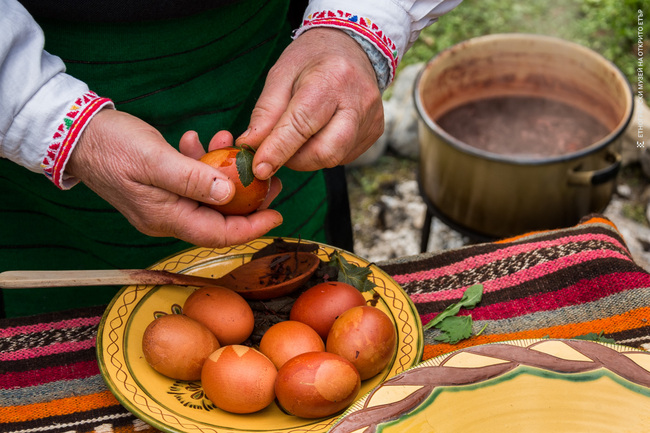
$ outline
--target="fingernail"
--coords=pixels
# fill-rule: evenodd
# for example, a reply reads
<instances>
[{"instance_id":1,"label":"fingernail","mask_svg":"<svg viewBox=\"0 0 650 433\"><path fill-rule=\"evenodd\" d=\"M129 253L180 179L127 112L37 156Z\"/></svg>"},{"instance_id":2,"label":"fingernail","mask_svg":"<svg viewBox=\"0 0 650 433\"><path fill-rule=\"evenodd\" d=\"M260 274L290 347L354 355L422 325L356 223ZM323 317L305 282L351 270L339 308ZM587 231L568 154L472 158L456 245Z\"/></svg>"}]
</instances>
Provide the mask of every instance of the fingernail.
<instances>
[{"instance_id":1,"label":"fingernail","mask_svg":"<svg viewBox=\"0 0 650 433\"><path fill-rule=\"evenodd\" d=\"M227 199L230 195L232 186L230 182L226 180L216 178L213 183L210 193L210 197L218 203L220 203Z\"/></svg>"},{"instance_id":2,"label":"fingernail","mask_svg":"<svg viewBox=\"0 0 650 433\"><path fill-rule=\"evenodd\" d=\"M256 166L255 172L255 176L262 180L267 179L270 177L273 171L272 167L269 163L263 162Z\"/></svg>"},{"instance_id":3,"label":"fingernail","mask_svg":"<svg viewBox=\"0 0 650 433\"><path fill-rule=\"evenodd\" d=\"M249 128L241 134L239 138L244 139L242 138L246 138L249 134L251 130L251 128Z\"/></svg>"}]
</instances>

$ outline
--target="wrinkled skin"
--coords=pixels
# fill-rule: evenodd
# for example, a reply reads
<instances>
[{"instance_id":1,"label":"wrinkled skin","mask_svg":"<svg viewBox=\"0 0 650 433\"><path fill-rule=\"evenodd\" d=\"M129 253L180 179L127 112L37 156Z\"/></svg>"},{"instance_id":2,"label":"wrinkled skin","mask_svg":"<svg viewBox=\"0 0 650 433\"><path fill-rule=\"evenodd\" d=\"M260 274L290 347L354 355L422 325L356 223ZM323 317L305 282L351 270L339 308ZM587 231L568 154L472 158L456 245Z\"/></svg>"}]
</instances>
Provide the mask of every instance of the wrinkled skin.
<instances>
[{"instance_id":1,"label":"wrinkled skin","mask_svg":"<svg viewBox=\"0 0 650 433\"><path fill-rule=\"evenodd\" d=\"M181 139L178 153L151 125L122 112L106 109L99 112L88 125L71 156L65 172L78 178L117 209L142 233L152 236L172 236L199 246L220 247L246 242L261 236L282 223L282 216L277 212L266 208L281 189L280 181L275 177L263 209L248 216L224 216L199 202L222 204L232 200L234 185L219 171L196 160L205 153L196 133L189 131ZM264 89L252 114L249 129L236 143L246 143L258 149L254 161L254 173L262 179L270 178L283 164L295 170L315 170L352 161L373 144L383 131L383 109L374 71L365 53L356 42L343 32L333 29L314 29L306 32L290 44L269 74ZM233 136L222 130L211 139L208 150L233 144Z\"/></svg>"},{"instance_id":2,"label":"wrinkled skin","mask_svg":"<svg viewBox=\"0 0 650 433\"><path fill-rule=\"evenodd\" d=\"M295 170L308 171L332 167L351 162L368 149L382 135L384 125L382 101L374 70L366 54L354 40L340 30L327 28L316 28L305 32L289 45L269 73L262 93L253 111L249 128L237 141L258 148L253 165L255 175L262 179L268 178L284 165Z\"/></svg>"}]
</instances>

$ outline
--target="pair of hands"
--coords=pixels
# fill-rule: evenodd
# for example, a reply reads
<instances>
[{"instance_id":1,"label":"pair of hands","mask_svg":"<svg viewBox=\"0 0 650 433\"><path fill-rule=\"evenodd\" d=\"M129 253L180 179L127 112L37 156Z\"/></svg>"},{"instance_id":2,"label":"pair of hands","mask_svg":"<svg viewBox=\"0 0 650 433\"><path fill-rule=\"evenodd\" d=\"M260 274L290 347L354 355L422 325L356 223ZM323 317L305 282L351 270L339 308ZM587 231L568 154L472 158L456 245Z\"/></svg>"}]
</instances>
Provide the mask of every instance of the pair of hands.
<instances>
[{"instance_id":1,"label":"pair of hands","mask_svg":"<svg viewBox=\"0 0 650 433\"><path fill-rule=\"evenodd\" d=\"M140 231L151 236L173 236L198 246L222 247L246 242L261 236L282 223L282 217L278 212L265 208L280 191L280 182L273 175L283 164L295 170L309 171L351 162L373 144L383 132L383 108L374 70L365 53L356 42L345 33L335 29L319 28L307 31L290 44L268 74L265 86L252 113L249 129L236 140L238 144L245 143L257 149L253 164L254 175L262 179L273 178L271 191L262 209L248 216L225 216L201 203L223 204L233 198L234 186L221 172L197 160L204 152L196 133L189 131L181 139L178 152L150 125L125 113L108 109L100 111L88 125L71 156L65 171L78 178L117 209ZM232 145L234 140L230 133L222 131L212 137L208 150Z\"/></svg>"}]
</instances>

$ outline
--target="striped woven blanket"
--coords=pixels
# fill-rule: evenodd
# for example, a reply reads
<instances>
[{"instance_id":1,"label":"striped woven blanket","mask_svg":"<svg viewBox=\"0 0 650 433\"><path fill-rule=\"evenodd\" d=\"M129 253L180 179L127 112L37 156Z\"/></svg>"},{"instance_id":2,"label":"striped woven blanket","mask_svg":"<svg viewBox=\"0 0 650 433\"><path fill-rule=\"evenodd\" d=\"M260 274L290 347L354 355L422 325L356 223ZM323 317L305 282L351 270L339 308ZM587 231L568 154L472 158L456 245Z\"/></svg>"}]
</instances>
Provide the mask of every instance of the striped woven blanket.
<instances>
[{"instance_id":1,"label":"striped woven blanket","mask_svg":"<svg viewBox=\"0 0 650 433\"><path fill-rule=\"evenodd\" d=\"M481 334L453 345L435 342L435 329L425 334L424 360L465 347L505 340L539 338L571 338L594 333L624 345L641 348L650 342L650 275L634 262L619 232L611 221L596 214L584 219L578 226L567 229L534 233L493 243L480 244L425 257L421 256L380 264L409 295L416 306L424 324L451 303L460 299L464 290L472 284L483 284L484 296L476 308L458 313L472 316L474 333L485 328Z\"/></svg>"},{"instance_id":2,"label":"striped woven blanket","mask_svg":"<svg viewBox=\"0 0 650 433\"><path fill-rule=\"evenodd\" d=\"M462 296L464 289L474 284L482 284L484 288L483 300L473 309L458 314L472 314L475 332L483 330L481 334L453 345L435 342L436 329L425 331L424 359L430 358L472 345L523 338L567 338L595 333L629 346L640 347L650 342L650 275L635 263L615 226L607 219L594 215L572 228L530 234L498 242L475 245L442 253L413 256L378 264L400 284L413 300L424 323ZM94 350L97 329L104 306L23 318L0 320L0 431L6 433L131 432L152 431L150 427L124 409L106 387L99 373Z\"/></svg>"}]
</instances>

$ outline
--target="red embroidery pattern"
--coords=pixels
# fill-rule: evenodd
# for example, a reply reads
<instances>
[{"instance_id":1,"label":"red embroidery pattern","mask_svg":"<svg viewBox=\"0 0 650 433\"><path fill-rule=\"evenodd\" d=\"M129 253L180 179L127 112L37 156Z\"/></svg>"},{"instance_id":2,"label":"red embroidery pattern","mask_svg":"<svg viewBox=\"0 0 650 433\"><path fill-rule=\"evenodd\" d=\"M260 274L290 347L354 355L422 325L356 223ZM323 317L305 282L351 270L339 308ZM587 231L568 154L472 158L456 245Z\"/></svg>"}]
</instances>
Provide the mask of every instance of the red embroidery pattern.
<instances>
[{"instance_id":1,"label":"red embroidery pattern","mask_svg":"<svg viewBox=\"0 0 650 433\"><path fill-rule=\"evenodd\" d=\"M398 62L398 52L395 44L376 24L369 19L343 11L339 10L335 11L321 11L310 14L302 24L303 28L307 27L322 26L344 27L352 30L364 36L369 40L382 52L390 62L391 76L390 78L392 82Z\"/></svg>"},{"instance_id":2,"label":"red embroidery pattern","mask_svg":"<svg viewBox=\"0 0 650 433\"><path fill-rule=\"evenodd\" d=\"M54 134L43 161L41 165L46 176L60 188L63 188L62 181L63 170L73 148L87 123L97 111L107 104L112 103L110 99L100 97L92 91L86 93L74 101L66 115Z\"/></svg>"}]
</instances>

